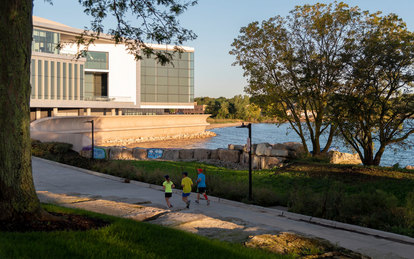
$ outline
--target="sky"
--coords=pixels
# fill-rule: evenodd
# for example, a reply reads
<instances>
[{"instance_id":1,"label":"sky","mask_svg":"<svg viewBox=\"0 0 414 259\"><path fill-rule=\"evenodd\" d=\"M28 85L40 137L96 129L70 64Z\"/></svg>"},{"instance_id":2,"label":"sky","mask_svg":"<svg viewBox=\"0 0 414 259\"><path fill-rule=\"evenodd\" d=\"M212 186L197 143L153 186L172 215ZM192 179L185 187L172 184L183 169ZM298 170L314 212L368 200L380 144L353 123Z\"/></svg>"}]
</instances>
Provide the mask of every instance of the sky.
<instances>
[{"instance_id":1,"label":"sky","mask_svg":"<svg viewBox=\"0 0 414 259\"><path fill-rule=\"evenodd\" d=\"M233 40L239 35L239 29L255 21L262 21L278 15L285 16L297 5L320 3L330 3L334 1L292 0L198 0L198 5L192 7L179 17L182 26L192 30L198 35L197 39L184 45L195 48L195 97L209 96L214 97L232 97L239 94L244 94L244 89L247 85L247 81L243 76L243 70L237 66L231 66L236 58L229 54ZM65 24L69 26L82 29L90 24L90 17L83 13L82 7L77 0L53 0L53 6L43 0L34 0L34 15ZM385 14L394 13L401 17L406 23L410 30L414 32L414 0L343 0L351 6L358 6L363 10L368 10L372 12L380 11ZM114 24L108 21L106 30Z\"/></svg>"}]
</instances>

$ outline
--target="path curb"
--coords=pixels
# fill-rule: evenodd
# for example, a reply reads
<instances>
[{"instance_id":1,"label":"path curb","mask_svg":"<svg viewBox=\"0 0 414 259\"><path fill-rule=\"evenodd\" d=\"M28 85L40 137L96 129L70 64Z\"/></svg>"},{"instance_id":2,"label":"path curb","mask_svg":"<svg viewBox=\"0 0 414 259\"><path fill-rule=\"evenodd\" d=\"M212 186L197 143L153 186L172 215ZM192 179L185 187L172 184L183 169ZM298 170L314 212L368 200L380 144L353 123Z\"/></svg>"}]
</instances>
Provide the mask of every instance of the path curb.
<instances>
[{"instance_id":1,"label":"path curb","mask_svg":"<svg viewBox=\"0 0 414 259\"><path fill-rule=\"evenodd\" d=\"M246 208L252 211L262 212L273 214L280 217L285 217L293 220L316 224L332 228L340 229L372 236L414 245L414 238L397 234L350 224L304 215L288 212L282 210L243 203L221 198L213 196L209 196L210 200L215 202L222 203L238 207ZM119 182L123 182L124 178L101 173L61 163L32 156L32 159L36 159L53 165L57 165L82 172L88 174L100 177ZM137 186L149 188L161 191L163 191L162 186L131 180L130 183ZM173 193L179 194L183 193L179 190L175 189Z\"/></svg>"}]
</instances>

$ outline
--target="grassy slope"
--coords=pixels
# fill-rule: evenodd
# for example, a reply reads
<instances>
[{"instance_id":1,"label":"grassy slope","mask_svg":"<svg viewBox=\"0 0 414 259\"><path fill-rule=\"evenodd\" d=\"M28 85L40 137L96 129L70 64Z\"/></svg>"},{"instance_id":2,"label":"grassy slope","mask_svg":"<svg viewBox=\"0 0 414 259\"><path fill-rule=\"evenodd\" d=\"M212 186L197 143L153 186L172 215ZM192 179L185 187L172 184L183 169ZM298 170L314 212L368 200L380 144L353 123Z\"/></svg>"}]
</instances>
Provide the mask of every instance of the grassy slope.
<instances>
[{"instance_id":1,"label":"grassy slope","mask_svg":"<svg viewBox=\"0 0 414 259\"><path fill-rule=\"evenodd\" d=\"M51 205L44 205L50 211L81 214L104 219L112 223L108 226L97 230L83 231L30 232L24 233L0 232L0 258L212 258L213 253L215 258L290 258L292 257L270 254L261 250L247 248L240 245L212 240L181 231L160 226L83 211L64 208Z\"/></svg>"},{"instance_id":2,"label":"grassy slope","mask_svg":"<svg viewBox=\"0 0 414 259\"><path fill-rule=\"evenodd\" d=\"M329 186L335 183L339 183L344 187L344 191L350 194L364 192L372 192L379 190L395 195L399 201L399 205L404 205L407 193L414 190L414 174L408 172L403 170L396 170L381 168L364 168L360 166L334 165L329 165L321 163L314 163L310 162L304 163L299 163L291 164L289 167L275 170L262 170L253 172L253 186L258 190L269 189L279 196L272 205L282 205L287 206L287 196L289 192L299 189L310 188L316 192L323 192ZM138 169L145 181L156 184L161 184L163 180L162 175L169 174L175 183L179 185L182 171L187 171L192 179L196 179L196 168L203 168L207 173L211 185L217 185L220 180L223 189L236 189L241 188L241 191L247 188L248 176L248 172L244 170L233 170L195 162L150 161L112 161L115 163L119 163L123 169L128 165L132 165ZM128 169L125 173L127 177L136 178L136 174L128 175ZM209 191L222 192L217 188Z\"/></svg>"},{"instance_id":3,"label":"grassy slope","mask_svg":"<svg viewBox=\"0 0 414 259\"><path fill-rule=\"evenodd\" d=\"M266 206L273 206L277 205L288 206L290 211L313 216L335 220L407 235L414 236L414 174L406 170L396 170L387 168L340 165L333 165L308 161L294 163L285 168L270 170L254 171L253 178L253 203ZM247 202L248 172L228 169L194 162L145 161L113 161L108 165L95 167L94 170L154 184L162 184L164 174L169 174L176 185L180 189L181 171L187 171L192 179L196 179L195 168L204 168L207 173L207 183L208 193L220 197ZM409 202L406 197L411 197Z\"/></svg>"}]
</instances>

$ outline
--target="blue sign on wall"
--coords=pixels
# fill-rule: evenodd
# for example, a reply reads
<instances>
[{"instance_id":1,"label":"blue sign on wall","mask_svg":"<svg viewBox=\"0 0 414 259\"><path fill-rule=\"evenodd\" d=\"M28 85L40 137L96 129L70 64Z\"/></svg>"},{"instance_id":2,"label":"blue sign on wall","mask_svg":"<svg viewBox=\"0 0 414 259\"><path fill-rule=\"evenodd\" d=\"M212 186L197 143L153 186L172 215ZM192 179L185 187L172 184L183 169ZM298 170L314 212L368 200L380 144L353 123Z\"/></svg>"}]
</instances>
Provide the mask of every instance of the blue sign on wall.
<instances>
[{"instance_id":1,"label":"blue sign on wall","mask_svg":"<svg viewBox=\"0 0 414 259\"><path fill-rule=\"evenodd\" d=\"M147 152L147 158L152 159L157 159L161 158L163 154L163 150L161 149L148 149Z\"/></svg>"},{"instance_id":2,"label":"blue sign on wall","mask_svg":"<svg viewBox=\"0 0 414 259\"><path fill-rule=\"evenodd\" d=\"M105 159L106 157L106 153L104 149L100 148L94 148L94 158L97 159Z\"/></svg>"}]
</instances>

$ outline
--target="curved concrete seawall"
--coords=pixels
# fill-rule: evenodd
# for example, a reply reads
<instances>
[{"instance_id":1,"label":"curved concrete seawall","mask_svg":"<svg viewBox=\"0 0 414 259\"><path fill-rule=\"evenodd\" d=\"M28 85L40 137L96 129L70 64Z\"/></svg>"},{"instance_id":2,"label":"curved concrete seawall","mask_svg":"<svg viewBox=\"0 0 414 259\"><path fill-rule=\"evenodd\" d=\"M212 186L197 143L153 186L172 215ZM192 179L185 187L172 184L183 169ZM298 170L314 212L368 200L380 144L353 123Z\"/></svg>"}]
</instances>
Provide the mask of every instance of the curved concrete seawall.
<instances>
[{"instance_id":1,"label":"curved concrete seawall","mask_svg":"<svg viewBox=\"0 0 414 259\"><path fill-rule=\"evenodd\" d=\"M193 135L203 133L209 124L205 121L210 115L203 114L201 115L159 115L125 116L87 116L53 117L40 119L31 123L31 138L43 141L53 141L64 142L73 144L74 151L80 151L83 147L91 144L91 124L86 122L94 119L95 131L95 144L100 145L116 141L132 140L140 138L165 137L179 135Z\"/></svg>"}]
</instances>

